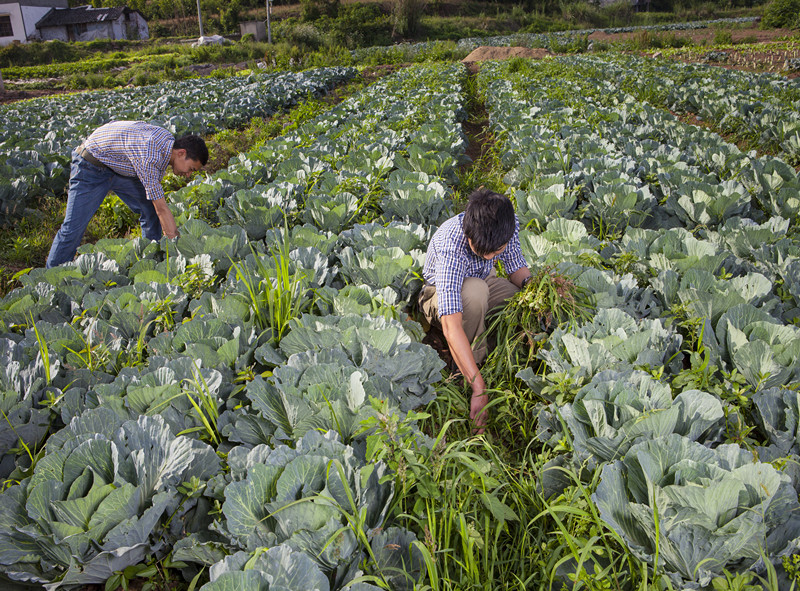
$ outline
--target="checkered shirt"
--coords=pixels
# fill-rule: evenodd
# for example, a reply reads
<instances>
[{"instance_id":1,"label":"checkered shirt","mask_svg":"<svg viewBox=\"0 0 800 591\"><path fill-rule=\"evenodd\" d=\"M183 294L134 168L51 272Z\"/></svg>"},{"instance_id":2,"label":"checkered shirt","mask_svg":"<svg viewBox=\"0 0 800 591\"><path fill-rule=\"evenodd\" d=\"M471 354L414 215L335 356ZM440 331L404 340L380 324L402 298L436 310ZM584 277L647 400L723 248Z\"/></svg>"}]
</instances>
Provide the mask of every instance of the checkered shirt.
<instances>
[{"instance_id":1,"label":"checkered shirt","mask_svg":"<svg viewBox=\"0 0 800 591\"><path fill-rule=\"evenodd\" d=\"M138 177L144 186L148 200L162 199L164 195L161 181L169 164L175 137L165 129L141 121L116 121L104 125L95 130L84 142L84 146L92 156L118 174L128 177Z\"/></svg>"},{"instance_id":2,"label":"checkered shirt","mask_svg":"<svg viewBox=\"0 0 800 591\"><path fill-rule=\"evenodd\" d=\"M515 216L515 231L503 252L489 261L475 254L470 247L462 226L464 214L462 213L445 222L435 233L428 247L423 273L426 282L435 286L437 292L439 317L462 312L461 288L465 279L471 277L486 279L498 261L502 262L506 271L509 275L521 268L528 266L521 250L519 238L519 223Z\"/></svg>"}]
</instances>

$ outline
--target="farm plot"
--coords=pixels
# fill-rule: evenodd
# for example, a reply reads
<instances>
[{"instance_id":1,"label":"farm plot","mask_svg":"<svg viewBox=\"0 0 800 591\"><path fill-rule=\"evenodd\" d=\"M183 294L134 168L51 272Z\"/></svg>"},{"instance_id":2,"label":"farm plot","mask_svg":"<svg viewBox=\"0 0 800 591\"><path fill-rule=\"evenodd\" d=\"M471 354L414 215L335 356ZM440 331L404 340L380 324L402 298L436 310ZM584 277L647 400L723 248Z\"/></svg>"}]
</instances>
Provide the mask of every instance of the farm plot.
<instances>
[{"instance_id":1,"label":"farm plot","mask_svg":"<svg viewBox=\"0 0 800 591\"><path fill-rule=\"evenodd\" d=\"M196 79L121 90L84 93L66 97L41 99L0 106L0 115L5 123L0 133L0 225L21 214L31 198L42 193L60 194L65 190L68 179L70 151L97 127L112 120L146 120L162 126L178 135L189 133L202 134L238 126L257 116L266 116L292 105L311 94L320 95L356 75L356 69L336 67L315 69L299 73L286 73L217 79Z\"/></svg>"},{"instance_id":2,"label":"farm plot","mask_svg":"<svg viewBox=\"0 0 800 591\"><path fill-rule=\"evenodd\" d=\"M509 47L552 48L569 44L595 33L601 33L611 35L622 33L667 31L684 31L702 29L717 26L751 24L754 18L731 18L666 24L563 31L548 33L519 33L498 36L462 38L456 44L454 50L448 50L441 41L428 41L416 43L404 43L387 46L377 46L354 49L350 52L355 63L397 63L405 61L425 61L433 59L451 59L456 56L463 57L480 47Z\"/></svg>"},{"instance_id":3,"label":"farm plot","mask_svg":"<svg viewBox=\"0 0 800 591\"><path fill-rule=\"evenodd\" d=\"M797 390L800 339L798 300L797 173L780 159L745 154L713 134L690 126L618 89L618 64L581 60L565 59L536 65L526 62L485 64L479 76L495 133L501 135L500 159L527 232L520 232L524 252L534 267L553 268L593 295L597 310L593 317L559 326L537 347L534 362L516 375L544 399L555 384L568 379L576 386L574 398L538 410L538 439L555 450L568 441L571 452L559 456L541 478L546 497L564 490L563 470L582 475L592 490L592 505L610 529L610 538L677 588L707 589L713 579L729 572L766 572L765 556L783 578L782 557L796 553L800 530L797 495ZM585 552L576 566L560 547L551 576L566 581L601 573L604 580L642 582L619 554Z\"/></svg>"},{"instance_id":4,"label":"farm plot","mask_svg":"<svg viewBox=\"0 0 800 591\"><path fill-rule=\"evenodd\" d=\"M583 57L572 60L572 65L592 77L618 80L623 89L638 99L682 113L693 113L722 133L749 139L760 149L776 153L793 165L800 166L800 83L774 74L745 72L709 66L650 60L628 56L621 56L610 59Z\"/></svg>"},{"instance_id":5,"label":"farm plot","mask_svg":"<svg viewBox=\"0 0 800 591\"><path fill-rule=\"evenodd\" d=\"M463 65L411 68L383 80L297 130L233 161L231 168L174 194L184 217L178 242L107 240L84 248L74 263L55 269L34 269L0 305L4 413L2 470L11 479L0 500L0 570L13 580L64 587L103 582L126 568L172 552L172 560L212 568L205 591L273 585L288 589L378 589L374 583L408 589L421 575L422 555L411 532L384 522L395 491L385 463L372 461L362 420L397 415L433 399L443 364L434 351L418 342L422 329L401 312L419 274L430 227L450 211L446 182L465 151L459 121L463 116Z\"/></svg>"}]
</instances>

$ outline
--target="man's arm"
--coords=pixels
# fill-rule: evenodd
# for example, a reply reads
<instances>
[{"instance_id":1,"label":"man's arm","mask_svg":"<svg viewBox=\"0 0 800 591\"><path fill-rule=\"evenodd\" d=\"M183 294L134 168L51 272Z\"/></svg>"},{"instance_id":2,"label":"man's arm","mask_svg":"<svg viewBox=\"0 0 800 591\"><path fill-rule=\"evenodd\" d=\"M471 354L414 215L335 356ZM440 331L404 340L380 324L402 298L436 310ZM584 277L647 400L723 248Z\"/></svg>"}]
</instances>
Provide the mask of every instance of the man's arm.
<instances>
[{"instance_id":1,"label":"man's arm","mask_svg":"<svg viewBox=\"0 0 800 591\"><path fill-rule=\"evenodd\" d=\"M531 277L531 273L529 267L521 267L513 273L509 275L509 279L516 287L522 288L524 282L527 278Z\"/></svg>"},{"instance_id":2,"label":"man's arm","mask_svg":"<svg viewBox=\"0 0 800 591\"><path fill-rule=\"evenodd\" d=\"M164 198L160 198L152 201L154 207L157 214L164 234L170 239L175 238L179 235L175 219L171 211Z\"/></svg>"},{"instance_id":3,"label":"man's arm","mask_svg":"<svg viewBox=\"0 0 800 591\"><path fill-rule=\"evenodd\" d=\"M449 346L450 351L456 364L467 382L471 385L472 393L470 404L470 418L474 422L476 434L483 434L486 421L485 407L488 403L488 396L485 392L486 385L475 362L471 347L462 325L462 312L441 316L441 322L444 334Z\"/></svg>"}]
</instances>

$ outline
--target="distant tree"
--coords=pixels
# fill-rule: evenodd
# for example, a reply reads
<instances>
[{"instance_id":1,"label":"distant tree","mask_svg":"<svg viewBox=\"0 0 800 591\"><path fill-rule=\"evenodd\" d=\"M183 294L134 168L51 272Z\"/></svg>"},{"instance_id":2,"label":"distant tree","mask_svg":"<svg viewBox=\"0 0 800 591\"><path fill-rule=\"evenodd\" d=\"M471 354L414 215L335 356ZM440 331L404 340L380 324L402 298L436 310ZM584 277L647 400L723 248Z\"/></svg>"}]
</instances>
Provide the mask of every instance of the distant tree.
<instances>
[{"instance_id":1,"label":"distant tree","mask_svg":"<svg viewBox=\"0 0 800 591\"><path fill-rule=\"evenodd\" d=\"M800 0L772 0L765 9L761 22L762 28L796 28L800 27Z\"/></svg>"}]
</instances>

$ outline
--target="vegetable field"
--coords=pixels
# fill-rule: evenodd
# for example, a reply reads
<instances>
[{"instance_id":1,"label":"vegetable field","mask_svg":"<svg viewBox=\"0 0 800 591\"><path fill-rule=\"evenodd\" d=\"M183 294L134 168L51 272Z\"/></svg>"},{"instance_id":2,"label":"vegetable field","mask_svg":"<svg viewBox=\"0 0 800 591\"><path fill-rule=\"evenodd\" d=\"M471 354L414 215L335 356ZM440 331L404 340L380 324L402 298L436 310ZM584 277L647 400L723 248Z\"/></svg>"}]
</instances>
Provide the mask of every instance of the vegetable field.
<instances>
[{"instance_id":1,"label":"vegetable field","mask_svg":"<svg viewBox=\"0 0 800 591\"><path fill-rule=\"evenodd\" d=\"M299 73L286 73L217 79L198 79L113 91L90 92L54 99L39 99L0 107L0 115L6 123L0 134L0 225L21 214L31 198L46 193L59 195L65 191L69 173L70 151L76 147L76 138L86 137L96 128L112 120L147 120L159 125L178 135L189 133L203 134L241 125L256 116L267 116L308 96L320 94L356 74L353 68L323 68Z\"/></svg>"},{"instance_id":2,"label":"vegetable field","mask_svg":"<svg viewBox=\"0 0 800 591\"><path fill-rule=\"evenodd\" d=\"M87 585L127 586L133 579L206 591L384 589L791 589L800 581L800 397L800 273L797 84L784 79L638 60L594 56L484 63L474 76L461 64L413 65L377 82L295 130L231 159L228 167L168 195L182 234L178 241L106 240L82 247L74 263L21 275L22 286L0 300L0 476L0 569L9 588L83 589ZM536 278L557 280L583 298L587 307L564 316L540 307L534 331L508 326L486 364L491 416L486 437L471 437L465 389L424 339L413 309L427 245L437 226L457 212L470 172L480 167L482 180L515 200L522 248ZM81 95L68 117L62 101L3 108L18 124L17 134L4 138L6 203L22 202L38 190L62 190L68 142L106 119L147 115L184 132L231 126L355 75L342 68L243 81L194 80L186 86ZM487 155L471 164L463 123L476 116L485 107ZM712 130L757 135L763 153L744 152ZM686 124L666 109L702 117L709 130ZM187 93L218 119L197 115Z\"/></svg>"}]
</instances>

